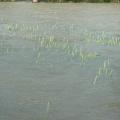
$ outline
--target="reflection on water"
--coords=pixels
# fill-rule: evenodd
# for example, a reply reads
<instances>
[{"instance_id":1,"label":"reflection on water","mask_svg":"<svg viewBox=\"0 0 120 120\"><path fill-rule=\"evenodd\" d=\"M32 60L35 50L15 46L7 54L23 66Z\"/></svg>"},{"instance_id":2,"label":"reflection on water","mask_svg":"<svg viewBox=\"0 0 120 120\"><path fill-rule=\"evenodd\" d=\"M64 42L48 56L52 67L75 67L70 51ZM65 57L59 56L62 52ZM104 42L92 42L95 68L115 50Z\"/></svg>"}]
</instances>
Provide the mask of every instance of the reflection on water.
<instances>
[{"instance_id":1,"label":"reflection on water","mask_svg":"<svg viewBox=\"0 0 120 120\"><path fill-rule=\"evenodd\" d=\"M119 114L120 110L119 103L120 103L119 74L120 68L119 55L120 45L119 22L120 16L118 4L72 4L74 3L66 4L46 4L44 3L36 4L21 2L16 3L1 3L0 6L0 120L73 120L99 120L103 119L108 120L119 120L120 116Z\"/></svg>"}]
</instances>

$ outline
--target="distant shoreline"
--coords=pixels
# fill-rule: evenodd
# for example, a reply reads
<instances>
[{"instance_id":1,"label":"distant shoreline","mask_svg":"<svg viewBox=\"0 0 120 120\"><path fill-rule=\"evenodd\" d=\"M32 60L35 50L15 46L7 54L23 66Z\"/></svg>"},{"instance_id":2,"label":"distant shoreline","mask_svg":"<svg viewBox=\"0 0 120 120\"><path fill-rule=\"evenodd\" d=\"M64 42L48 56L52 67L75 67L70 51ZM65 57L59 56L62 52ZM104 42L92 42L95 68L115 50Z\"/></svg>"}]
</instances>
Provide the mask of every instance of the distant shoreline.
<instances>
[{"instance_id":1,"label":"distant shoreline","mask_svg":"<svg viewBox=\"0 0 120 120\"><path fill-rule=\"evenodd\" d=\"M120 3L120 0L38 0L38 3ZM0 0L0 2L32 2L32 0L25 0L27 1L23 0Z\"/></svg>"}]
</instances>

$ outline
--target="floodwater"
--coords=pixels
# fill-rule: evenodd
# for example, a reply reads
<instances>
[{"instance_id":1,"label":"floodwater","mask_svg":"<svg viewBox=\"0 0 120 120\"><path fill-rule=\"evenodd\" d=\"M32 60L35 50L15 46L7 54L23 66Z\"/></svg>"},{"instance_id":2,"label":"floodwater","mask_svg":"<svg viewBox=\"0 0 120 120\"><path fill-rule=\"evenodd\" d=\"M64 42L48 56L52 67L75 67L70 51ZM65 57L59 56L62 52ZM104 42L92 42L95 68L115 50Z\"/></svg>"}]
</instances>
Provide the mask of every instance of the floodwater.
<instances>
[{"instance_id":1,"label":"floodwater","mask_svg":"<svg viewBox=\"0 0 120 120\"><path fill-rule=\"evenodd\" d=\"M119 56L120 48L120 4L94 4L80 3L76 4L70 3L66 4L58 3L45 3L33 4L29 2L4 3L0 3L0 120L120 120L120 54ZM75 50L79 51L79 49L91 54L96 53L95 57L86 58L86 55L81 54L77 56ZM64 45L68 45L68 47L75 47L73 48L63 48ZM108 40L112 40L111 44L107 44ZM112 41L117 40L116 44ZM50 41L55 40L55 43ZM46 43L44 42L50 40Z\"/></svg>"}]
</instances>

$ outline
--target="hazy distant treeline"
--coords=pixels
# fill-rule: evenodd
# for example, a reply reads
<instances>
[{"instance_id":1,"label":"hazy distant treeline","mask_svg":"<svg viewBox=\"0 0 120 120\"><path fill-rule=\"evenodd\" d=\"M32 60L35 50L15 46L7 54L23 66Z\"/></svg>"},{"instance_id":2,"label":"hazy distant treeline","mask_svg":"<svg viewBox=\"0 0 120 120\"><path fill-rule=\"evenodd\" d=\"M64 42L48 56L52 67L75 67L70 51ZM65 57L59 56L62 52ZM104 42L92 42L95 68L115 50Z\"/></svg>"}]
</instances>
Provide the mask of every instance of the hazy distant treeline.
<instances>
[{"instance_id":1,"label":"hazy distant treeline","mask_svg":"<svg viewBox=\"0 0 120 120\"><path fill-rule=\"evenodd\" d=\"M120 2L120 0L38 0L40 3L40 1L45 2L89 2L93 3L102 2L113 2L117 3ZM24 0L0 0L2 2L4 2L7 1L5 2L10 1L26 1ZM28 1L33 1L31 0L25 0Z\"/></svg>"},{"instance_id":2,"label":"hazy distant treeline","mask_svg":"<svg viewBox=\"0 0 120 120\"><path fill-rule=\"evenodd\" d=\"M50 2L89 2L93 3L104 2L115 2L116 3L117 2L118 4L119 0L48 0L49 3ZM45 0L41 0L43 1ZM46 0L46 1L47 1L47 0Z\"/></svg>"}]
</instances>

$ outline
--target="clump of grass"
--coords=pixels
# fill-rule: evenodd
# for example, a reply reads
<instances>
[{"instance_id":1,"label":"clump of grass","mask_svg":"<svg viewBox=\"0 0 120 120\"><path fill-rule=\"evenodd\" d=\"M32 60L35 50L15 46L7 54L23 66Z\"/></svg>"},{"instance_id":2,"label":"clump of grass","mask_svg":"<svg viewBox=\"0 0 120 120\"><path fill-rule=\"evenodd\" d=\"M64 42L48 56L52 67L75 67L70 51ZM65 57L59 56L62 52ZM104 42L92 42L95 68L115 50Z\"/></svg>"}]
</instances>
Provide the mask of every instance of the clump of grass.
<instances>
[{"instance_id":1,"label":"clump of grass","mask_svg":"<svg viewBox=\"0 0 120 120\"><path fill-rule=\"evenodd\" d=\"M84 50L72 43L67 40L61 41L56 40L54 36L51 36L47 38L43 37L39 37L38 42L37 44L41 46L38 47L47 48L45 49L51 48L53 49L54 48L62 50L63 52L71 56L72 57L79 59L82 64L91 59L95 59L96 58L98 54L95 52L89 52L85 50Z\"/></svg>"},{"instance_id":2,"label":"clump of grass","mask_svg":"<svg viewBox=\"0 0 120 120\"><path fill-rule=\"evenodd\" d=\"M39 24L34 25L20 24L15 23L13 24L8 24L7 27L8 30L14 32L18 31L21 32L30 32L34 33L39 30L40 27Z\"/></svg>"},{"instance_id":3,"label":"clump of grass","mask_svg":"<svg viewBox=\"0 0 120 120\"><path fill-rule=\"evenodd\" d=\"M108 37L107 33L106 35L105 32L102 32L98 34L96 33L92 33L86 32L84 35L85 42L86 41L90 43L94 42L98 44L98 45L102 45L115 46L120 46L120 38L115 35L115 34L112 36Z\"/></svg>"},{"instance_id":4,"label":"clump of grass","mask_svg":"<svg viewBox=\"0 0 120 120\"><path fill-rule=\"evenodd\" d=\"M97 80L100 79L100 78L106 76L109 80L112 76L112 72L114 71L110 68L110 60L108 59L109 60L105 60L102 65L101 68L100 66L95 76L93 81L93 85L95 85Z\"/></svg>"},{"instance_id":5,"label":"clump of grass","mask_svg":"<svg viewBox=\"0 0 120 120\"><path fill-rule=\"evenodd\" d=\"M104 31L97 33L99 32L92 32L84 31L82 34L84 36L84 40L87 42L91 42L90 43L94 42L98 44L98 45L102 45L115 46L120 46L120 38L115 35L115 32L113 36L109 35L109 34L104 32ZM19 24L15 23L13 24L8 24L7 29L11 32L20 32L25 34L26 36L26 32L28 34L29 32L29 36L33 36L33 34L35 38L35 34L41 29L41 26L38 24L34 25L24 24ZM73 25L71 25L68 29L69 32L70 30L72 34L73 30ZM52 26L50 30L55 29L58 27L61 27L59 26L54 26L53 28ZM78 33L80 34L82 33Z\"/></svg>"}]
</instances>

